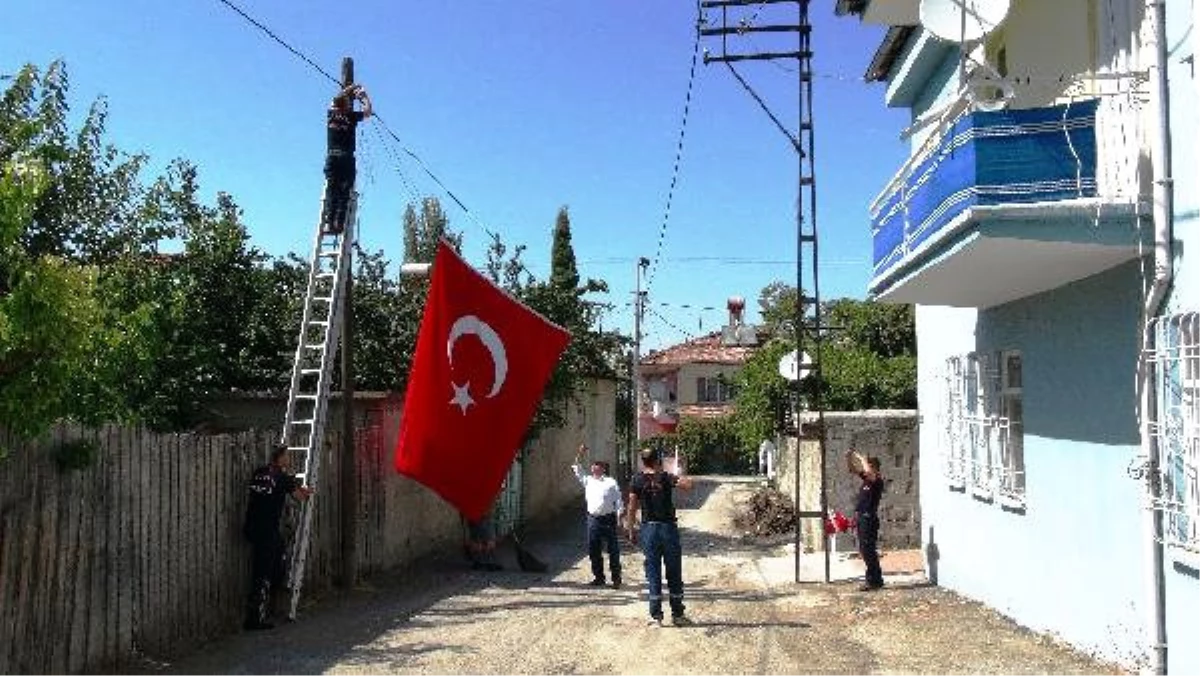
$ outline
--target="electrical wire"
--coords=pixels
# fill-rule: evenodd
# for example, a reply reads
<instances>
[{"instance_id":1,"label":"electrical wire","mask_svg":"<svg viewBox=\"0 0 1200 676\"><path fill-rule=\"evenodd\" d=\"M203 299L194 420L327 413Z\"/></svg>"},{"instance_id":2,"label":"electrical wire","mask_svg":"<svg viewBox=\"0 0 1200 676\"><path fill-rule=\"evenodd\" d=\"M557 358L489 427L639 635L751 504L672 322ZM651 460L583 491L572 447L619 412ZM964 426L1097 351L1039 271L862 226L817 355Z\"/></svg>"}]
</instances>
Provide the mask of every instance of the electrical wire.
<instances>
[{"instance_id":1,"label":"electrical wire","mask_svg":"<svg viewBox=\"0 0 1200 676\"><path fill-rule=\"evenodd\" d=\"M340 88L342 84L340 80L334 77L307 56L282 39L267 27L249 15L239 7L228 0L218 0L260 30L277 43L305 62L319 73L331 81Z\"/></svg>"},{"instance_id":2,"label":"electrical wire","mask_svg":"<svg viewBox=\"0 0 1200 676\"><path fill-rule=\"evenodd\" d=\"M670 217L674 194L677 184L688 124L693 89L695 80L696 66L699 57L701 36L700 30L704 20L700 2L696 2L696 23L689 75L673 168L654 256L647 274L646 291L650 289L655 277L661 257L664 241Z\"/></svg>"},{"instance_id":3,"label":"electrical wire","mask_svg":"<svg viewBox=\"0 0 1200 676\"><path fill-rule=\"evenodd\" d=\"M372 118L392 139L403 152L414 160L417 164L442 191L485 233L493 239L499 239L498 235L484 225L480 220L463 202L428 166L417 154L405 146L398 136L378 113L373 111ZM317 72L340 88L343 84L305 54L281 38L276 33L229 0L217 0L261 31L267 36L313 68ZM517 261L522 270L532 278L537 279L522 261ZM397 171L403 174L397 162Z\"/></svg>"}]
</instances>

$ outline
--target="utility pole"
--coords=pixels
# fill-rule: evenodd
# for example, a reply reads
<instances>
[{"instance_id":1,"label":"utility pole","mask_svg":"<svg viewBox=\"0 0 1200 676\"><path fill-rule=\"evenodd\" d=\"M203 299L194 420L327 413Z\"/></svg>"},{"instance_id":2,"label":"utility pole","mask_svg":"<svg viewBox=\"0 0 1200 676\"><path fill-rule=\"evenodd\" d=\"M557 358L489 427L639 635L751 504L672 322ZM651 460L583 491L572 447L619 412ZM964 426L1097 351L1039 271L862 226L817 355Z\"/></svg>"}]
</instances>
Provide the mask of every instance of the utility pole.
<instances>
[{"instance_id":1,"label":"utility pole","mask_svg":"<svg viewBox=\"0 0 1200 676\"><path fill-rule=\"evenodd\" d=\"M349 590L356 584L358 576L358 551L359 529L358 507L359 499L354 420L353 325L353 270L352 263L353 247L356 236L356 224L346 222L345 227L347 235L343 242L343 247L349 247L345 260L347 269L343 301L341 334L342 418L341 449L340 448L342 559L343 568L342 585ZM342 63L342 82L343 88L354 83L354 66L352 57L344 57ZM357 189L354 185L351 199L357 200Z\"/></svg>"},{"instance_id":2,"label":"utility pole","mask_svg":"<svg viewBox=\"0 0 1200 676\"><path fill-rule=\"evenodd\" d=\"M777 128L787 136L798 157L798 192L796 216L796 245L797 249L795 338L798 360L805 352L805 339L809 338L814 348L810 373L819 385L821 381L822 342L827 328L823 326L819 278L818 235L816 219L816 187L812 109L812 70L811 25L808 15L810 0L702 0L701 9L720 8L722 26L713 28L696 27L701 36L720 38L720 55L711 55L705 50L704 64L714 61L725 63L731 73L756 100ZM737 71L732 63L744 61L773 61L780 59L797 60L799 113L798 132L794 135L786 129ZM801 398L798 379L796 397L796 447L793 463L797 520L795 531L795 581L800 582L801 531L800 519L816 519L824 554L824 580L830 582L830 554L827 539L824 535L824 523L827 513L826 433L820 387L813 388L811 407L817 414L816 434L820 469L820 504L818 510L804 510L799 503L800 489L800 447L806 432L800 418ZM798 40L796 51L735 53L728 52L730 36L737 37L756 33L796 33ZM762 7L786 3L797 5L796 23L755 26L752 20L730 22L729 8ZM804 296L806 268L811 272L813 296ZM814 308L812 325L805 321L808 306Z\"/></svg>"},{"instance_id":3,"label":"utility pole","mask_svg":"<svg viewBox=\"0 0 1200 676\"><path fill-rule=\"evenodd\" d=\"M629 465L631 472L636 469L634 462L637 456L634 450L640 450L641 443L640 416L640 395L641 391L639 369L641 354L642 325L644 309L645 293L642 289L643 277L651 261L645 257L639 257L636 265L635 276L634 327L634 344L633 349L631 379L634 420L635 439L634 447L631 451Z\"/></svg>"}]
</instances>

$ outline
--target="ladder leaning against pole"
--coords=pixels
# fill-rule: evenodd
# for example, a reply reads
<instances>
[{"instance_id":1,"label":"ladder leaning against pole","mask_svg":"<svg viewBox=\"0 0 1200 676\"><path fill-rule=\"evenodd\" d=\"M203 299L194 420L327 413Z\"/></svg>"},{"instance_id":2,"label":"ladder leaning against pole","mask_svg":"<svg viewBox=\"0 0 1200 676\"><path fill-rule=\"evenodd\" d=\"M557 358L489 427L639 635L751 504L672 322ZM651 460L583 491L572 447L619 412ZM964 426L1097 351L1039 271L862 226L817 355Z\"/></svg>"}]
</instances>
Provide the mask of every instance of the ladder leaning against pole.
<instances>
[{"instance_id":1,"label":"ladder leaning against pole","mask_svg":"<svg viewBox=\"0 0 1200 676\"><path fill-rule=\"evenodd\" d=\"M319 473L333 364L340 342L340 328L349 264L350 245L354 240L354 229L356 221L357 193L352 188L348 201L344 229L339 234L325 232L323 220L325 201L330 197L327 183L313 246L306 291L281 440L299 470L295 476L303 486L315 489ZM290 595L289 618L295 620L305 569L314 504L311 497L301 503L299 519L291 545L289 580Z\"/></svg>"}]
</instances>

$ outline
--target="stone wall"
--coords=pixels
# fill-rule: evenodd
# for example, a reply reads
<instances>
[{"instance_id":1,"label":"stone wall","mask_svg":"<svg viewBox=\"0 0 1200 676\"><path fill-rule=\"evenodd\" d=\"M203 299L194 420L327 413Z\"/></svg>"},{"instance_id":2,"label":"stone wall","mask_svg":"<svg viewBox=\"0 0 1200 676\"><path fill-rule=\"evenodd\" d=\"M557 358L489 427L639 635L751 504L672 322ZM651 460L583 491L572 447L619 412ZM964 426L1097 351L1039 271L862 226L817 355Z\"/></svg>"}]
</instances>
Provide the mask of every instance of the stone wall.
<instances>
[{"instance_id":1,"label":"stone wall","mask_svg":"<svg viewBox=\"0 0 1200 676\"><path fill-rule=\"evenodd\" d=\"M847 449L853 448L866 457L880 457L885 490L880 507L881 526L880 546L883 550L919 547L921 542L919 494L919 470L918 415L916 411L900 410L867 411L826 413L824 417L826 432L825 456L827 508L852 516L860 479L847 471L845 456ZM816 432L817 415L808 413L801 417L804 433L801 442L797 476L796 437L780 439L776 483L781 491L794 498L799 490L801 511L820 511L820 446ZM802 540L806 550L817 551L821 549L822 525L817 519L802 519ZM841 551L854 550L853 534L838 536L837 549Z\"/></svg>"}]
</instances>

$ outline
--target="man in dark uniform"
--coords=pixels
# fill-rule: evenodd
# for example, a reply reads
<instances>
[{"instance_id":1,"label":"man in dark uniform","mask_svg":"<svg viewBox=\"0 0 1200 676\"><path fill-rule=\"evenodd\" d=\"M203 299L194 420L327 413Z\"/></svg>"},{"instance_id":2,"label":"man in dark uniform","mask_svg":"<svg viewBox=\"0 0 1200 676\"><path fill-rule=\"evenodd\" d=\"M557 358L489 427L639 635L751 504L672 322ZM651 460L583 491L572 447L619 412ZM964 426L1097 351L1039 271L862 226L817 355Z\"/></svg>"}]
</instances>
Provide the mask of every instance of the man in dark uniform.
<instances>
[{"instance_id":1,"label":"man in dark uniform","mask_svg":"<svg viewBox=\"0 0 1200 676\"><path fill-rule=\"evenodd\" d=\"M692 486L692 479L663 471L661 458L655 450L648 449L641 451L642 471L632 477L629 488L626 528L629 538L633 540L638 510L642 512L640 543L644 556L644 569L648 587L650 626L661 626L663 617L662 600L662 574L666 575L673 626L686 626L693 623L684 614L681 545L673 496L673 489L689 490Z\"/></svg>"},{"instance_id":2,"label":"man in dark uniform","mask_svg":"<svg viewBox=\"0 0 1200 676\"><path fill-rule=\"evenodd\" d=\"M293 475L287 472L289 465L286 447L277 444L272 451L269 464L255 470L249 483L249 498L243 531L252 548L252 578L244 628L248 630L270 629L274 626L268 622L272 587L281 583L284 573L283 559L284 547L279 526L286 498L289 494L300 500L307 500L313 491L301 485Z\"/></svg>"},{"instance_id":3,"label":"man in dark uniform","mask_svg":"<svg viewBox=\"0 0 1200 676\"><path fill-rule=\"evenodd\" d=\"M368 95L361 85L349 85L333 98L327 116L327 156L324 169L327 185L322 222L324 230L333 234L339 234L344 230L349 200L356 176L355 153L357 124L372 115L372 106ZM353 99L361 101L362 111L353 110Z\"/></svg>"},{"instance_id":4,"label":"man in dark uniform","mask_svg":"<svg viewBox=\"0 0 1200 676\"><path fill-rule=\"evenodd\" d=\"M855 507L856 515L859 551L866 567L865 582L859 591L872 591L883 587L884 583L877 546L880 523L878 515L878 508L884 488L884 480L880 473L880 461L878 457L865 458L851 448L846 455L847 465L850 472L859 476L862 481L858 494Z\"/></svg>"}]
</instances>

